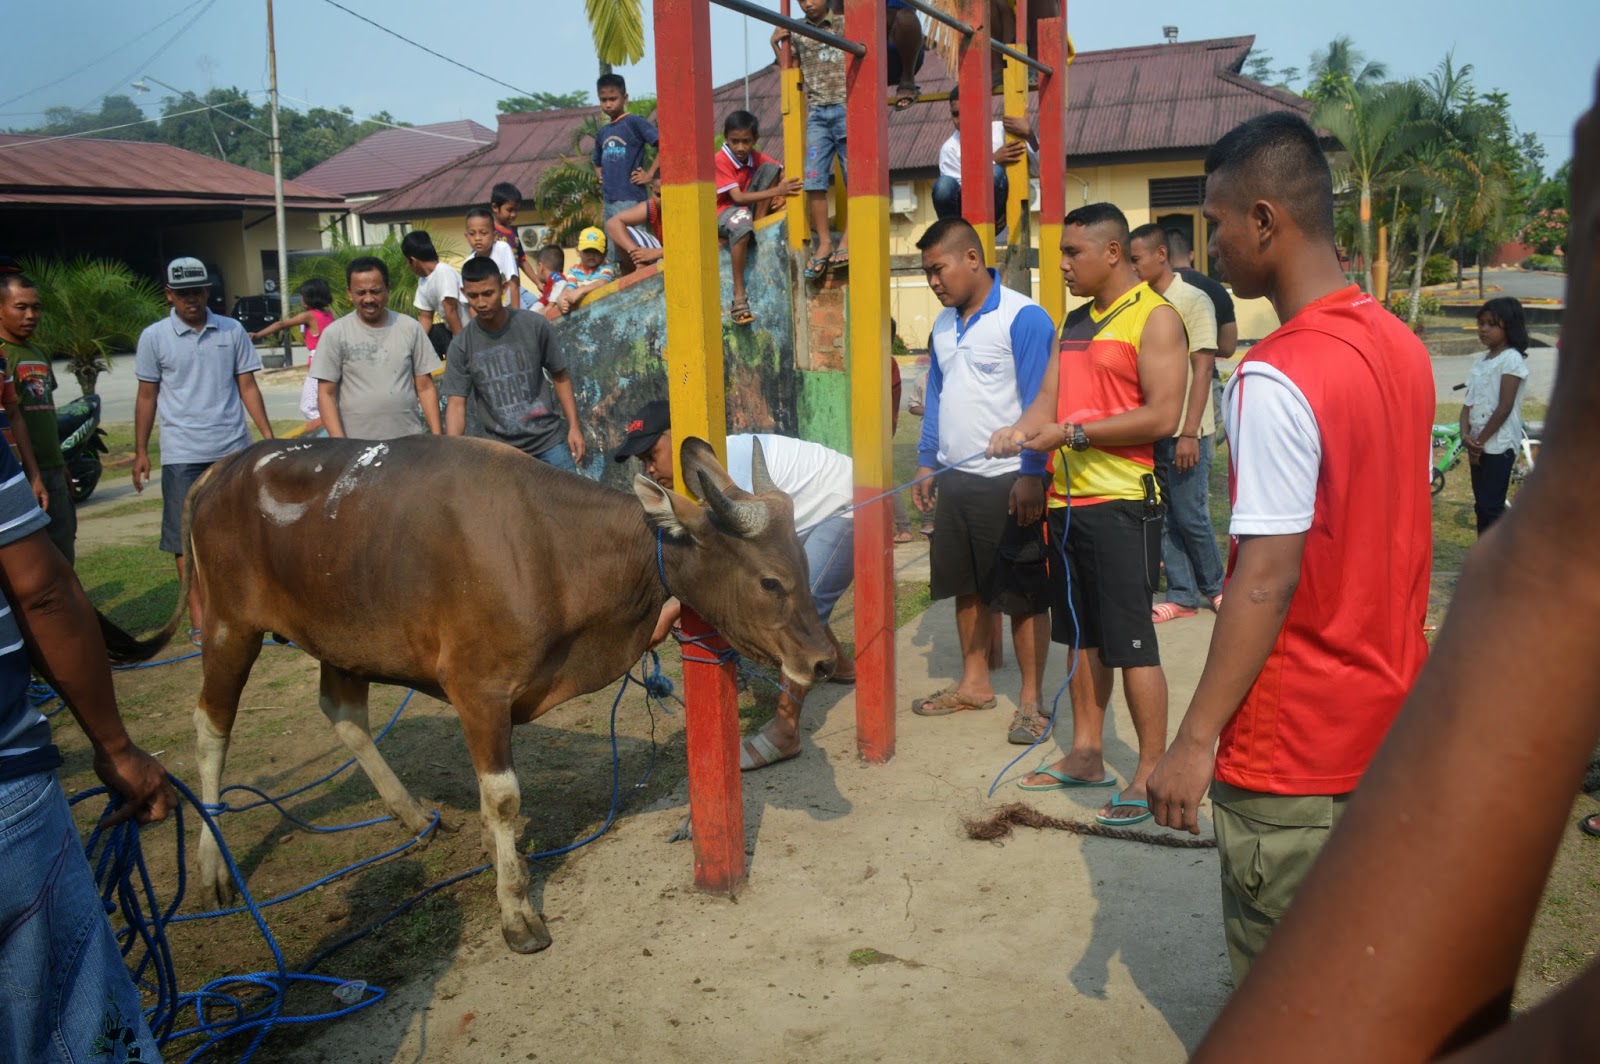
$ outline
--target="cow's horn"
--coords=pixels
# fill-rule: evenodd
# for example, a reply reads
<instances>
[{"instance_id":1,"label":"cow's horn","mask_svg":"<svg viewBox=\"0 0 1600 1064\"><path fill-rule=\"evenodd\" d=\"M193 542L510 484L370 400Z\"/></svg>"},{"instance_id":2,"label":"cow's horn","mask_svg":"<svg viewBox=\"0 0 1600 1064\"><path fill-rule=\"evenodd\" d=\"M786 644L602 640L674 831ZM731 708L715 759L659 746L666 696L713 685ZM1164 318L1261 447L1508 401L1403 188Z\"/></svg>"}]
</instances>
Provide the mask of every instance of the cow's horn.
<instances>
[{"instance_id":1,"label":"cow's horn","mask_svg":"<svg viewBox=\"0 0 1600 1064\"><path fill-rule=\"evenodd\" d=\"M775 483L771 479L765 459L762 446L758 438L752 440L752 471L751 476L753 493L757 495L777 490Z\"/></svg>"},{"instance_id":2,"label":"cow's horn","mask_svg":"<svg viewBox=\"0 0 1600 1064\"><path fill-rule=\"evenodd\" d=\"M765 504L753 501L732 501L715 484L706 472L700 470L701 495L718 519L728 530L742 538L749 538L760 534L766 527L769 515Z\"/></svg>"}]
</instances>

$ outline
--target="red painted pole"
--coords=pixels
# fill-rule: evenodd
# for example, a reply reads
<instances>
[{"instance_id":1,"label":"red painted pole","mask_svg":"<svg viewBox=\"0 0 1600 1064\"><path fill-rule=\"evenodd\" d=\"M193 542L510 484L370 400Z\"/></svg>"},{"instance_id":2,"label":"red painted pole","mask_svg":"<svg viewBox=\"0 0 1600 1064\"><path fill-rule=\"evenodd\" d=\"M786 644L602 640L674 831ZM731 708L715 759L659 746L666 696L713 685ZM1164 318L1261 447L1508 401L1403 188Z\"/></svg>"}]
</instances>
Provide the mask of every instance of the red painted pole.
<instances>
[{"instance_id":1,"label":"red painted pole","mask_svg":"<svg viewBox=\"0 0 1600 1064\"><path fill-rule=\"evenodd\" d=\"M977 230L984 246L986 263L995 265L995 225L993 191L992 89L990 0L964 0L961 16L976 32L962 42L957 75L959 90L959 132L962 151L962 214Z\"/></svg>"},{"instance_id":2,"label":"red painted pole","mask_svg":"<svg viewBox=\"0 0 1600 1064\"><path fill-rule=\"evenodd\" d=\"M856 502L861 503L885 493L894 482L890 430L889 189L885 5L879 0L856 0L846 10L845 37L867 44L866 56L847 59L849 232L852 266L849 290L851 432ZM894 553L891 500L882 497L855 511L854 554L857 743L859 755L868 762L888 762L895 749L895 652Z\"/></svg>"},{"instance_id":3,"label":"red painted pole","mask_svg":"<svg viewBox=\"0 0 1600 1064\"><path fill-rule=\"evenodd\" d=\"M709 0L653 0L658 97L667 104L658 111L665 244L672 248L671 268L664 274L670 402L676 439L701 436L725 459L726 414L712 161L715 136L710 77ZM683 646L690 805L693 824L695 884L701 890L730 894L746 877L741 779L738 766L740 740L734 667L706 661L725 645L702 619L686 608L681 623L685 634L706 644ZM681 468L677 469L677 484L686 487Z\"/></svg>"}]
</instances>

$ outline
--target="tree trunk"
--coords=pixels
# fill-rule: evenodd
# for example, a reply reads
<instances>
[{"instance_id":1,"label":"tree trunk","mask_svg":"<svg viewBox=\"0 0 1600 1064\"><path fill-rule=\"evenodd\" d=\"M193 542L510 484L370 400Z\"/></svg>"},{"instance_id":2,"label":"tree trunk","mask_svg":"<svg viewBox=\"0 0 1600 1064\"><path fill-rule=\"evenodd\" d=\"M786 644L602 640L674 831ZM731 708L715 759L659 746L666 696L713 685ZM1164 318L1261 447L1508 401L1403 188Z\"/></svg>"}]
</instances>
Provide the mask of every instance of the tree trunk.
<instances>
[{"instance_id":1,"label":"tree trunk","mask_svg":"<svg viewBox=\"0 0 1600 1064\"><path fill-rule=\"evenodd\" d=\"M1427 255L1427 242L1426 238L1427 222L1425 210L1419 210L1417 222L1418 232L1417 253L1413 268L1413 274L1407 320L1407 324L1414 329L1420 316L1420 303L1422 296L1422 280L1424 265Z\"/></svg>"},{"instance_id":2,"label":"tree trunk","mask_svg":"<svg viewBox=\"0 0 1600 1064\"><path fill-rule=\"evenodd\" d=\"M72 356L70 362L70 369L80 386L82 396L95 393L98 377L102 371L103 365L98 357L86 358Z\"/></svg>"},{"instance_id":3,"label":"tree trunk","mask_svg":"<svg viewBox=\"0 0 1600 1064\"><path fill-rule=\"evenodd\" d=\"M599 76L606 76L613 73L613 66L603 60L598 61Z\"/></svg>"},{"instance_id":4,"label":"tree trunk","mask_svg":"<svg viewBox=\"0 0 1600 1064\"><path fill-rule=\"evenodd\" d=\"M1372 261L1371 206L1371 192L1369 183L1364 179L1361 187L1359 211L1359 235L1361 247L1362 267L1365 291L1371 295L1373 291Z\"/></svg>"},{"instance_id":5,"label":"tree trunk","mask_svg":"<svg viewBox=\"0 0 1600 1064\"><path fill-rule=\"evenodd\" d=\"M1479 250L1477 266L1477 299L1484 299L1484 261L1486 254L1485 249L1481 248Z\"/></svg>"}]
</instances>

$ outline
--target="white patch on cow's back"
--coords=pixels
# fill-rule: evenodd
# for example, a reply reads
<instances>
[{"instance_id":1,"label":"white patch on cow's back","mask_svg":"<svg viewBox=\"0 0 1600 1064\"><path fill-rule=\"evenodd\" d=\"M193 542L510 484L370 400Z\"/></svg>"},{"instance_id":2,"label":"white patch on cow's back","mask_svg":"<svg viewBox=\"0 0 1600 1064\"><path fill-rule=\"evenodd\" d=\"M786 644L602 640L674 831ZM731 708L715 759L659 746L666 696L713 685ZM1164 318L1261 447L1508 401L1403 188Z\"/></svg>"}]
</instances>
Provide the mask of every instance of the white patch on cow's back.
<instances>
[{"instance_id":1,"label":"white patch on cow's back","mask_svg":"<svg viewBox=\"0 0 1600 1064\"><path fill-rule=\"evenodd\" d=\"M314 467L314 473L320 473L324 470L322 464L319 464Z\"/></svg>"},{"instance_id":2,"label":"white patch on cow's back","mask_svg":"<svg viewBox=\"0 0 1600 1064\"><path fill-rule=\"evenodd\" d=\"M280 451L274 451L265 455L256 462L252 470L258 472L265 466L272 461L284 457L284 452Z\"/></svg>"},{"instance_id":3,"label":"white patch on cow's back","mask_svg":"<svg viewBox=\"0 0 1600 1064\"><path fill-rule=\"evenodd\" d=\"M311 504L309 500L301 503L286 503L278 499L273 495L269 484L263 482L258 489L258 505L263 516L280 528L298 521L305 515Z\"/></svg>"},{"instance_id":4,"label":"white patch on cow's back","mask_svg":"<svg viewBox=\"0 0 1600 1064\"><path fill-rule=\"evenodd\" d=\"M357 455L343 471L328 495L326 507L326 512L330 518L336 517L340 501L355 489L362 472L383 456L388 455L389 449L385 443L377 443L370 446Z\"/></svg>"}]
</instances>

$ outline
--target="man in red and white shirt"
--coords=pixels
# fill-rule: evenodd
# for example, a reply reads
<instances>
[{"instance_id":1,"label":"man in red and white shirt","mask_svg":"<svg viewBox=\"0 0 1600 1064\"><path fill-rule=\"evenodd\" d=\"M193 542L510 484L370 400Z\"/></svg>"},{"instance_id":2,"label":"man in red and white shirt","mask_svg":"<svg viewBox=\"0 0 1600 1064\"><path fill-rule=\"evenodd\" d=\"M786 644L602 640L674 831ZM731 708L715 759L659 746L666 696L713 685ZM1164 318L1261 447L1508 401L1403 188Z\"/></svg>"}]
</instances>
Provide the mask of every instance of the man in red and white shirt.
<instances>
[{"instance_id":1,"label":"man in red and white shirt","mask_svg":"<svg viewBox=\"0 0 1600 1064\"><path fill-rule=\"evenodd\" d=\"M802 179L783 180L781 164L755 148L760 135L758 118L748 111L736 110L728 115L725 122L723 147L715 154L714 169L719 237L726 241L730 253L733 291L729 319L736 325L748 325L754 320L745 291L745 271L752 244L754 222L780 205L784 197L797 194L802 190Z\"/></svg>"},{"instance_id":2,"label":"man in red and white shirt","mask_svg":"<svg viewBox=\"0 0 1600 1064\"><path fill-rule=\"evenodd\" d=\"M1333 243L1330 170L1313 130L1297 115L1280 111L1249 120L1225 136L1208 153L1205 207L1213 253L1238 296L1271 298L1282 326L1245 356L1225 395L1232 501L1230 577L1207 662L1178 735L1148 783L1157 822L1198 833L1198 808L1209 784L1222 873L1225 934L1237 984L1286 909L1387 731L1427 656L1423 633L1431 558L1431 501L1418 469L1427 459L1436 399L1428 353L1399 320L1345 279Z\"/></svg>"}]
</instances>

